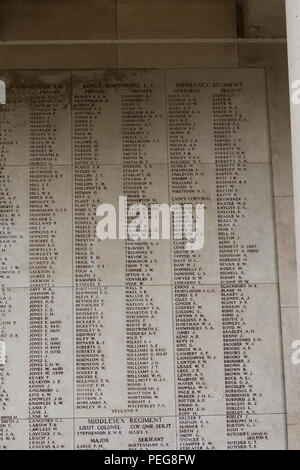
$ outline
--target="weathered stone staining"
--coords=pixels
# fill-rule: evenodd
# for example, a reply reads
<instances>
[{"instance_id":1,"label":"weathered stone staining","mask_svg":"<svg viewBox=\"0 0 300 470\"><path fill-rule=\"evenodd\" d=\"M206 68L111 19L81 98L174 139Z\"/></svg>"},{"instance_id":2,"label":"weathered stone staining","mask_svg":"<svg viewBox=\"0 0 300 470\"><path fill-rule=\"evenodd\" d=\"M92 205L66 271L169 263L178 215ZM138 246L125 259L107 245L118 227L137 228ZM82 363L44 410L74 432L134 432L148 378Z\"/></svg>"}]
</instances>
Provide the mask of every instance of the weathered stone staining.
<instances>
[{"instance_id":1,"label":"weathered stone staining","mask_svg":"<svg viewBox=\"0 0 300 470\"><path fill-rule=\"evenodd\" d=\"M0 338L6 345L6 363L0 366L0 449L43 449L280 449L286 446L276 262L264 74L261 70L216 70L113 71L7 74L7 104L0 107L0 157L1 201ZM185 240L99 240L96 236L96 207L105 202L117 205L120 194L128 197L128 205L140 202L149 207L153 203L203 203L205 207L205 245L201 251L185 251Z\"/></svg>"}]
</instances>

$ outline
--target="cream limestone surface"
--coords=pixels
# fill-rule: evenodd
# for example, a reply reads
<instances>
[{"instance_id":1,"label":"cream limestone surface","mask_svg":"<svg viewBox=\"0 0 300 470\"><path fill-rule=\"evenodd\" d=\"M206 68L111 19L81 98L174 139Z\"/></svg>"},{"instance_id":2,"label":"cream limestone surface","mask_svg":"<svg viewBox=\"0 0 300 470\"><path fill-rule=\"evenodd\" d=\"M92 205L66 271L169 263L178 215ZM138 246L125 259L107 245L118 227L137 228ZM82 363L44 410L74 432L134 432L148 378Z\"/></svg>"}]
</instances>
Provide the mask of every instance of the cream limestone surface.
<instances>
[{"instance_id":1,"label":"cream limestone surface","mask_svg":"<svg viewBox=\"0 0 300 470\"><path fill-rule=\"evenodd\" d=\"M1 256L1 336L6 343L7 359L0 369L4 384L1 402L1 427L0 442L2 448L193 449L284 449L287 445L283 362L272 181L265 73L260 69L228 69L43 72L7 73L3 75L8 82L8 102L1 115L1 176L3 184L1 222L4 228ZM119 195L127 195L129 203L205 203L205 242L202 251L184 251L184 240L99 240L96 236L96 210L99 203L108 202L117 205Z\"/></svg>"}]
</instances>

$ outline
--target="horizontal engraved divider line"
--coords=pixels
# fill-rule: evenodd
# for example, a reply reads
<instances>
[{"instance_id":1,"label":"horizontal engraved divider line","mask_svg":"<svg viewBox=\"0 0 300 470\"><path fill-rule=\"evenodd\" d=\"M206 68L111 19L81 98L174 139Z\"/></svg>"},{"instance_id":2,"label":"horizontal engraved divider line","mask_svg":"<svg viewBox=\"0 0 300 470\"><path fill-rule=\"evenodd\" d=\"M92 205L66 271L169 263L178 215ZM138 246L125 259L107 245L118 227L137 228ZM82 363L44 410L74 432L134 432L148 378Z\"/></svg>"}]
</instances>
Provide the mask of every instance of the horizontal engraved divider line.
<instances>
[{"instance_id":1,"label":"horizontal engraved divider line","mask_svg":"<svg viewBox=\"0 0 300 470\"><path fill-rule=\"evenodd\" d=\"M134 44L132 45L145 44L225 44L262 43L287 43L287 38L173 38L163 39L156 38L158 39L90 39L48 40L0 40L0 45L6 46L25 45L98 45L127 45Z\"/></svg>"},{"instance_id":2,"label":"horizontal engraved divider line","mask_svg":"<svg viewBox=\"0 0 300 470\"><path fill-rule=\"evenodd\" d=\"M191 415L180 414L170 415L121 415L99 416L85 416L81 417L77 416L73 417L51 417L41 418L41 420L53 420L57 419L62 420L69 420L96 419L100 419L123 418L127 419L134 418L195 418L218 417L225 417L226 419L226 414L220 413L222 414L213 414ZM285 413L280 411L281 412L255 413L251 414L251 416L285 416ZM27 421L36 418L16 418L19 420Z\"/></svg>"},{"instance_id":3,"label":"horizontal engraved divider line","mask_svg":"<svg viewBox=\"0 0 300 470\"><path fill-rule=\"evenodd\" d=\"M68 289L75 288L84 290L93 289L111 288L130 287L171 287L169 286L179 287L183 284L189 284L189 281L178 281L177 283L163 284L149 284L145 283L137 284L130 283L124 284L86 285L71 285L63 286L43 285L17 286L7 286L1 285L0 287L4 289L17 289L46 288L53 289L64 288ZM218 286L247 287L253 285L279 285L279 282L261 282L250 281L246 284L242 285L238 283L226 282L201 284L197 284L193 283L193 287Z\"/></svg>"},{"instance_id":4,"label":"horizontal engraved divider line","mask_svg":"<svg viewBox=\"0 0 300 470\"><path fill-rule=\"evenodd\" d=\"M151 416L145 415L121 415L99 416L100 415L94 416L86 416L80 417L76 416L72 417L53 417L39 418L42 420L47 420L51 419L53 420L57 419L66 420L71 420L76 419L74 420L91 419L100 419L123 418L127 418L125 419L134 418L187 418L224 417L226 418L227 414L225 413L219 414L205 414L189 415L185 414L163 415L149 415ZM285 412L280 411L280 412L256 413L251 414L250 416L285 416ZM16 418L19 420L23 420L27 421L31 419L37 419L33 417L34 418ZM239 413L236 414L239 415Z\"/></svg>"},{"instance_id":5,"label":"horizontal engraved divider line","mask_svg":"<svg viewBox=\"0 0 300 470\"><path fill-rule=\"evenodd\" d=\"M37 164L8 164L0 165L0 170L9 167L29 167L33 168L38 167L54 167L59 166L72 167L80 169L93 168L93 166L120 166L124 168L132 168L133 164L115 163L97 163L89 164L63 163L41 163ZM171 162L168 166L173 166L185 164L192 165L209 165L216 166L216 162L189 162L184 160L179 162ZM273 162L269 161L246 161L242 163L251 164L264 164L269 165ZM147 164L154 165L162 165L166 166L169 164L165 162L154 162L148 161ZM135 164L135 167L144 167L143 163ZM284 197L284 196L275 196L278 197ZM288 197L292 196L285 196Z\"/></svg>"}]
</instances>

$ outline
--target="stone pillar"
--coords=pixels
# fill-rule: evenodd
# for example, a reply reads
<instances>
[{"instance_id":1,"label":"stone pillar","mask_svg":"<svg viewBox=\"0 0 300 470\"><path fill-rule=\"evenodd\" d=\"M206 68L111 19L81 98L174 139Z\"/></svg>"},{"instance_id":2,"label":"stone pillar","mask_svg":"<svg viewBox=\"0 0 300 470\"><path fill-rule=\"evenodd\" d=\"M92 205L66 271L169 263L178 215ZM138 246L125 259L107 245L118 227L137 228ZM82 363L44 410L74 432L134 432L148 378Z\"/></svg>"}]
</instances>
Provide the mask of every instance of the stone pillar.
<instances>
[{"instance_id":1,"label":"stone pillar","mask_svg":"<svg viewBox=\"0 0 300 470\"><path fill-rule=\"evenodd\" d=\"M297 260L298 282L298 297L300 300L300 0L286 0L287 31L288 47L289 69L290 94L291 98L291 119L292 141L293 172L294 188L295 222L296 236L296 252Z\"/></svg>"}]
</instances>

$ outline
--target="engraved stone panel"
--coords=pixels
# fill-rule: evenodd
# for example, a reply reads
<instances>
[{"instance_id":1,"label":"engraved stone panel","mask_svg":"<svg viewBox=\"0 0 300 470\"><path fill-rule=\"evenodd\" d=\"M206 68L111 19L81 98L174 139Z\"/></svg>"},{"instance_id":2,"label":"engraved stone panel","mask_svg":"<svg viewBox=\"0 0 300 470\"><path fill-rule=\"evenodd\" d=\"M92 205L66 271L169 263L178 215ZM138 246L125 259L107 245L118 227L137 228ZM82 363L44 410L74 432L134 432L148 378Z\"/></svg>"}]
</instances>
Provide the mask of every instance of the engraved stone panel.
<instances>
[{"instance_id":1,"label":"engraved stone panel","mask_svg":"<svg viewBox=\"0 0 300 470\"><path fill-rule=\"evenodd\" d=\"M265 75L261 69L179 70L90 71L51 73L4 73L8 91L7 105L0 106L1 250L0 340L5 344L6 356L0 367L0 448L64 449L281 449L286 447L286 416L284 399L272 185L268 130ZM119 196L126 196L128 205L143 203L149 212L152 204L204 204L204 247L198 250L186 250L186 239L176 239L176 224L171 222L170 237L138 240L128 238L99 240L96 233L98 206L103 203L114 205L117 218L125 216L125 210L119 207ZM121 225L117 219L117 235Z\"/></svg>"}]
</instances>

